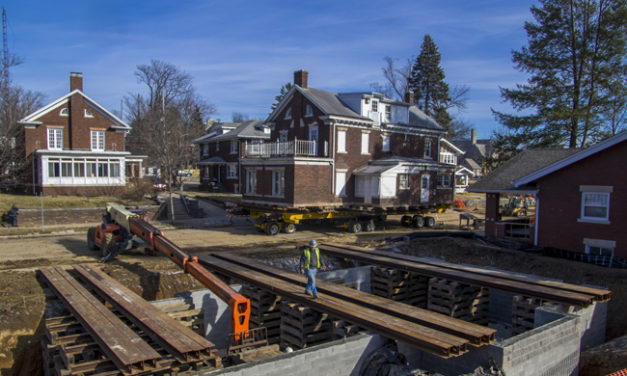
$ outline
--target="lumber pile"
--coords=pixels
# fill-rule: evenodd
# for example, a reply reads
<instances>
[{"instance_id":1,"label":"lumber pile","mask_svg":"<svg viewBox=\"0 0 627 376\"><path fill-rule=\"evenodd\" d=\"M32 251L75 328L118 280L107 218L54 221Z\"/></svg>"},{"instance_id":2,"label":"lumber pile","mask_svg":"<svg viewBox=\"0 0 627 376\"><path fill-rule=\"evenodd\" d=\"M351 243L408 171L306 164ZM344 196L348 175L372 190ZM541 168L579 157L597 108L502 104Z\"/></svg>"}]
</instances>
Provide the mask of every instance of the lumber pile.
<instances>
[{"instance_id":1,"label":"lumber pile","mask_svg":"<svg viewBox=\"0 0 627 376\"><path fill-rule=\"evenodd\" d=\"M326 313L322 313L301 304L284 301L281 304L281 323L280 348L290 347L295 350L310 347L333 339L333 324L331 319Z\"/></svg>"},{"instance_id":2,"label":"lumber pile","mask_svg":"<svg viewBox=\"0 0 627 376\"><path fill-rule=\"evenodd\" d=\"M273 344L279 343L280 339L281 312L280 308L281 302L281 297L260 288L245 284L242 290L242 294L250 299L251 308L250 323L250 328L258 328L265 327L267 330L268 343Z\"/></svg>"},{"instance_id":3,"label":"lumber pile","mask_svg":"<svg viewBox=\"0 0 627 376\"><path fill-rule=\"evenodd\" d=\"M386 267L374 266L371 271L371 292L375 295L412 305L417 307L424 308L427 306L427 294L429 279L414 273Z\"/></svg>"},{"instance_id":4,"label":"lumber pile","mask_svg":"<svg viewBox=\"0 0 627 376\"><path fill-rule=\"evenodd\" d=\"M489 289L481 287L473 286L455 281L433 277L429 280L428 299L427 309L444 314L448 316L482 325L488 325L489 303Z\"/></svg>"},{"instance_id":5,"label":"lumber pile","mask_svg":"<svg viewBox=\"0 0 627 376\"><path fill-rule=\"evenodd\" d=\"M171 304L156 306L171 317L178 321L185 326L197 333L204 336L204 311L201 309L194 309L191 303L181 302Z\"/></svg>"},{"instance_id":6,"label":"lumber pile","mask_svg":"<svg viewBox=\"0 0 627 376\"><path fill-rule=\"evenodd\" d=\"M512 303L512 335L517 335L534 328L535 312L536 308L544 304L544 301L538 298L519 295L514 295Z\"/></svg>"}]
</instances>

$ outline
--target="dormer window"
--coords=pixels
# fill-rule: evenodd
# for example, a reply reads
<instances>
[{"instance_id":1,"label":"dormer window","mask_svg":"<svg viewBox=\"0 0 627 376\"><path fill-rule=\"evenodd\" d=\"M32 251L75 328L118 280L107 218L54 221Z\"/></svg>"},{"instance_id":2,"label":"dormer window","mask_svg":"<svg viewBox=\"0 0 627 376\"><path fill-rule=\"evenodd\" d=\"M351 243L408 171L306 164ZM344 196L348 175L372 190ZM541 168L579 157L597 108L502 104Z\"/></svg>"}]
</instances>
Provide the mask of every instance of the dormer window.
<instances>
[{"instance_id":1,"label":"dormer window","mask_svg":"<svg viewBox=\"0 0 627 376\"><path fill-rule=\"evenodd\" d=\"M84 117L86 117L93 118L93 114L89 109L85 109L84 112Z\"/></svg>"},{"instance_id":2,"label":"dormer window","mask_svg":"<svg viewBox=\"0 0 627 376\"><path fill-rule=\"evenodd\" d=\"M306 117L310 117L313 116L313 110L311 105L307 105L306 108L305 115Z\"/></svg>"},{"instance_id":3,"label":"dormer window","mask_svg":"<svg viewBox=\"0 0 627 376\"><path fill-rule=\"evenodd\" d=\"M387 122L391 121L391 105L386 105L385 108L385 116Z\"/></svg>"},{"instance_id":4,"label":"dormer window","mask_svg":"<svg viewBox=\"0 0 627 376\"><path fill-rule=\"evenodd\" d=\"M372 102L372 112L378 112L378 101L374 100Z\"/></svg>"},{"instance_id":5,"label":"dormer window","mask_svg":"<svg viewBox=\"0 0 627 376\"><path fill-rule=\"evenodd\" d=\"M291 108L288 108L286 111L284 118L284 119L288 120L292 118L291 112Z\"/></svg>"},{"instance_id":6,"label":"dormer window","mask_svg":"<svg viewBox=\"0 0 627 376\"><path fill-rule=\"evenodd\" d=\"M69 116L69 108L66 107L66 108L61 109L60 114L60 116Z\"/></svg>"}]
</instances>

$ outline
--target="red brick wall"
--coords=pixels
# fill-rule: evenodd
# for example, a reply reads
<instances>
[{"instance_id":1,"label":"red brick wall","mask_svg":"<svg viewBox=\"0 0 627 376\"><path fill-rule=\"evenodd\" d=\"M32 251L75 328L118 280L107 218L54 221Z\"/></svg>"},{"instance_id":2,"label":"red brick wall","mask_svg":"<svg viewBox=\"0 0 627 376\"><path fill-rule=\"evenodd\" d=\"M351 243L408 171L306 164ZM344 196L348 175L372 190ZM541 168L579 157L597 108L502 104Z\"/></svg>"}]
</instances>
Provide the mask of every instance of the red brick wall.
<instances>
[{"instance_id":1,"label":"red brick wall","mask_svg":"<svg viewBox=\"0 0 627 376\"><path fill-rule=\"evenodd\" d=\"M539 245L574 251L585 252L585 247L583 243L584 238L616 241L615 256L627 258L627 188L624 170L624 164L627 159L627 141L621 143L560 170L538 181L539 188L538 239ZM577 222L581 211L581 193L579 189L579 185L590 185L613 186L613 191L610 195L609 224L598 224Z\"/></svg>"},{"instance_id":2,"label":"red brick wall","mask_svg":"<svg viewBox=\"0 0 627 376\"><path fill-rule=\"evenodd\" d=\"M296 165L294 169L295 188L294 191L294 201L296 205L313 205L326 206L334 202L335 199L331 191L332 183L332 170L330 165L318 165L314 166L302 165Z\"/></svg>"},{"instance_id":3,"label":"red brick wall","mask_svg":"<svg viewBox=\"0 0 627 376\"><path fill-rule=\"evenodd\" d=\"M318 157L324 157L324 146L326 141L331 146L329 126L318 118L324 114L321 111L298 92L296 92L292 100L287 107L283 109L281 113L278 114L275 126L271 133L271 141L279 141L280 130L287 130L287 138L289 142L296 138L299 140L309 140L309 125L313 125L318 127ZM313 112L313 116L305 117L306 109L306 105L311 105ZM291 119L284 119L288 108L291 108ZM300 119L303 121L303 126L301 126ZM292 123L293 121L293 127L290 127ZM329 149L329 154L332 152Z\"/></svg>"}]
</instances>

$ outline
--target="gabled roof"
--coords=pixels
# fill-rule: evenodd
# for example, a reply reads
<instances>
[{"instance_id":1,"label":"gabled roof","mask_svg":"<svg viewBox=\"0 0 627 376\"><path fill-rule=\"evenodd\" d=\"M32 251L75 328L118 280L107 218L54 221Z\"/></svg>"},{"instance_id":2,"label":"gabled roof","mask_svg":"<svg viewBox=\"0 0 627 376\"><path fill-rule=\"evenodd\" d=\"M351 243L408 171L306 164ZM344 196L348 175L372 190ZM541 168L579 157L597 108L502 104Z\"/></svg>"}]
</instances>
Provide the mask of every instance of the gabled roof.
<instances>
[{"instance_id":1,"label":"gabled roof","mask_svg":"<svg viewBox=\"0 0 627 376\"><path fill-rule=\"evenodd\" d=\"M242 138L253 139L269 139L271 135L264 131L263 122L258 120L252 120L241 123L234 129L226 133L217 136L211 141L221 141L225 140Z\"/></svg>"},{"instance_id":2,"label":"gabled roof","mask_svg":"<svg viewBox=\"0 0 627 376\"><path fill-rule=\"evenodd\" d=\"M589 147L568 156L568 157L561 159L525 176L519 178L513 181L513 185L517 187L526 184L528 184L534 181L583 159L593 155L619 143L623 142L627 140L627 130Z\"/></svg>"},{"instance_id":3,"label":"gabled roof","mask_svg":"<svg viewBox=\"0 0 627 376\"><path fill-rule=\"evenodd\" d=\"M474 184L468 190L469 192L486 193L509 192L514 192L518 190L525 191L524 187L514 186L513 181L517 180L549 165L578 151L575 149L527 149L515 156Z\"/></svg>"},{"instance_id":4,"label":"gabled roof","mask_svg":"<svg viewBox=\"0 0 627 376\"><path fill-rule=\"evenodd\" d=\"M131 130L130 126L89 97L80 90L76 89L51 103L41 108L20 120L18 123L26 125L29 124L42 124L37 119L64 104L68 103L70 97L76 94L82 96L87 103L114 123L112 127L116 129Z\"/></svg>"},{"instance_id":5,"label":"gabled roof","mask_svg":"<svg viewBox=\"0 0 627 376\"><path fill-rule=\"evenodd\" d=\"M455 170L455 174L461 173L464 172L468 173L470 175L475 176L475 173L467 168L463 166L457 166L459 167Z\"/></svg>"},{"instance_id":6,"label":"gabled roof","mask_svg":"<svg viewBox=\"0 0 627 376\"><path fill-rule=\"evenodd\" d=\"M439 140L449 148L459 155L461 155L465 153L465 152L456 146L451 142L444 138L442 138Z\"/></svg>"},{"instance_id":7,"label":"gabled roof","mask_svg":"<svg viewBox=\"0 0 627 376\"><path fill-rule=\"evenodd\" d=\"M440 125L432 118L426 114L421 110L415 106L409 106L409 125L424 128L441 131L444 131L444 128Z\"/></svg>"}]
</instances>

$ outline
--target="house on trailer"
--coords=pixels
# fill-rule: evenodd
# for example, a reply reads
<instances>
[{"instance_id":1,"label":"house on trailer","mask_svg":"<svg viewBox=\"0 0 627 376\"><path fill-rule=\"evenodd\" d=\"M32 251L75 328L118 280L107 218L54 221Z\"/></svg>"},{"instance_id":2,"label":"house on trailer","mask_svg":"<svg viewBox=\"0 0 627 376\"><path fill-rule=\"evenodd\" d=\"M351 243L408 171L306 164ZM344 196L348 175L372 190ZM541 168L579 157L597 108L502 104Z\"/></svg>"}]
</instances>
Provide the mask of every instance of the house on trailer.
<instances>
[{"instance_id":1,"label":"house on trailer","mask_svg":"<svg viewBox=\"0 0 627 376\"><path fill-rule=\"evenodd\" d=\"M192 142L199 145L199 152L200 184L202 190L218 190L235 193L240 193L242 176L240 160L247 145L256 145L270 138L270 130L260 121L255 120L238 123L215 123L210 127L205 135Z\"/></svg>"},{"instance_id":2,"label":"house on trailer","mask_svg":"<svg viewBox=\"0 0 627 376\"><path fill-rule=\"evenodd\" d=\"M127 184L127 176L141 177L143 156L134 156L125 150L125 136L131 130L130 126L89 97L83 91L83 78L81 73L71 73L70 78L70 89L69 93L20 120L23 130L23 140L25 147L25 157L30 160L30 173L26 184L32 186L32 193L55 194L112 194L121 192Z\"/></svg>"},{"instance_id":3,"label":"house on trailer","mask_svg":"<svg viewBox=\"0 0 627 376\"><path fill-rule=\"evenodd\" d=\"M289 208L315 207L319 208L350 207L383 208L398 207L422 209L432 208L439 204L447 204L453 201L454 164L440 162L440 143L445 129L413 105L413 98L408 98L408 102L399 102L373 92L340 94L308 87L308 72L298 70L294 75L294 85L265 122L271 129L269 142L253 145L247 143L241 163L245 186L242 193L244 203Z\"/></svg>"},{"instance_id":4,"label":"house on trailer","mask_svg":"<svg viewBox=\"0 0 627 376\"><path fill-rule=\"evenodd\" d=\"M471 187L468 191L487 193L485 230L487 236L495 237L506 236L507 225L501 219L499 200L501 194L507 193L535 195L536 205L535 221L529 223L529 240L538 246L604 256L615 256L627 260L627 187L625 183L625 174L621 172L627 156L627 130L617 135L585 149L543 150L526 150L489 174Z\"/></svg>"}]
</instances>

